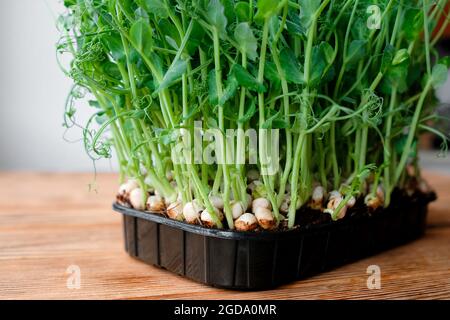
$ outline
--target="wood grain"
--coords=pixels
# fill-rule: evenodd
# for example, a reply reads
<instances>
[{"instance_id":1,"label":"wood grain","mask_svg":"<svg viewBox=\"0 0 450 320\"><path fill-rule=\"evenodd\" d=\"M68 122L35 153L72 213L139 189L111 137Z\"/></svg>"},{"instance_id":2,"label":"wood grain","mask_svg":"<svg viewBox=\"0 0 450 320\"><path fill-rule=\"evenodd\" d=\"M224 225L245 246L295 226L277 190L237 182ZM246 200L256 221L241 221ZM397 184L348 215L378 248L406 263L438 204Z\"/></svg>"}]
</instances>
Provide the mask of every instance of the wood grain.
<instances>
[{"instance_id":1,"label":"wood grain","mask_svg":"<svg viewBox=\"0 0 450 320\"><path fill-rule=\"evenodd\" d=\"M317 276L269 291L259 292L238 292L215 289L187 280L130 258L124 251L120 215L112 211L110 206L116 189L116 175L103 174L98 176L94 186L89 187L95 178L90 174L0 173L0 299L7 299L322 299L449 299L450 293L450 176L429 172L425 175L439 194L439 200L431 205L428 230L425 237L415 242ZM378 290L368 290L366 283L368 275L366 271L369 265L379 265L382 273L382 288ZM71 264L81 267L81 289L68 289L66 283L68 276L65 271Z\"/></svg>"}]
</instances>

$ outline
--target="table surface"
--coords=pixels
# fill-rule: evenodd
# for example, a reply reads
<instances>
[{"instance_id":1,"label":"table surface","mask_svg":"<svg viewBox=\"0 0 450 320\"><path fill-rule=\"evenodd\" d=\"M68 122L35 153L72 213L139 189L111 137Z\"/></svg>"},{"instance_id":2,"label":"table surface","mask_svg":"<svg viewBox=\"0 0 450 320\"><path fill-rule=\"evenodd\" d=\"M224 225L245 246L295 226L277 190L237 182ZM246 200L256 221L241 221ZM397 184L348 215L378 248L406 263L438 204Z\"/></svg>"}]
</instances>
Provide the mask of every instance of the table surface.
<instances>
[{"instance_id":1,"label":"table surface","mask_svg":"<svg viewBox=\"0 0 450 320\"><path fill-rule=\"evenodd\" d=\"M450 297L450 177L436 172L426 172L426 177L438 192L439 200L431 205L426 236L412 243L342 267L326 273L269 291L257 292L239 292L216 289L199 284L154 267L146 265L125 254L122 236L121 217L110 209L116 188L117 176L112 174L100 174L95 180L93 174L5 173L0 173L0 299L256 299L441 299ZM367 268L372 265L378 265L381 270L381 289L368 290L367 283L368 277ZM81 288L70 289L67 284L71 277L70 266L79 266Z\"/></svg>"}]
</instances>

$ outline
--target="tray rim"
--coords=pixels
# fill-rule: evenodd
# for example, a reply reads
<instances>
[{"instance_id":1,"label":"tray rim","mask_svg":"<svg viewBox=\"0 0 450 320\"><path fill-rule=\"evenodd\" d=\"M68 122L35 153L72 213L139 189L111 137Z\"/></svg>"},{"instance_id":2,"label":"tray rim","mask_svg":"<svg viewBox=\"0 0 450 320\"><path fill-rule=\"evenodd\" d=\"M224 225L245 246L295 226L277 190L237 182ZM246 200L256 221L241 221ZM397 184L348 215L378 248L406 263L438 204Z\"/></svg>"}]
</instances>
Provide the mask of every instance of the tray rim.
<instances>
[{"instance_id":1,"label":"tray rim","mask_svg":"<svg viewBox=\"0 0 450 320\"><path fill-rule=\"evenodd\" d=\"M328 232L333 229L348 226L352 226L356 223L366 222L382 218L390 213L389 210L382 210L373 215L369 215L361 217L356 217L350 220L339 220L315 225L301 226L289 230L277 231L261 231L257 232L249 231L225 230L221 229L209 228L198 225L194 225L183 221L174 220L164 216L159 213L147 211L141 211L115 203L113 203L113 210L123 215L131 216L160 224L203 236L232 240L246 240L267 241L287 237L295 237L300 234L305 235L317 232Z\"/></svg>"}]
</instances>

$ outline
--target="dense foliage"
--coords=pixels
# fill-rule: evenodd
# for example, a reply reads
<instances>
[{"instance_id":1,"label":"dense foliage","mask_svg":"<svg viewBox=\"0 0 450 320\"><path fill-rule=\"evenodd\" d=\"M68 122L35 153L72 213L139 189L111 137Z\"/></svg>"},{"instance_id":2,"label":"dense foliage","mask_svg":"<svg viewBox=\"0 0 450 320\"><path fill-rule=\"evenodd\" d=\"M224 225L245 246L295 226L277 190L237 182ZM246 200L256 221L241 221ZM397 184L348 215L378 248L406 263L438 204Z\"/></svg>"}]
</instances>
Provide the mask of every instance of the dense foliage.
<instances>
[{"instance_id":1,"label":"dense foliage","mask_svg":"<svg viewBox=\"0 0 450 320\"><path fill-rule=\"evenodd\" d=\"M134 179L141 190L154 190L169 203L192 204L193 199L210 213L213 225L223 227L213 196L221 198L228 228L234 228L233 203L240 202L245 208L249 208L248 186L255 197L269 200L275 223L287 216L290 228L294 226L297 208L308 204L318 184L326 191L338 190L341 198L326 210L336 219L343 216L339 213L356 197L365 196L367 204L374 199L387 207L394 187L405 188L411 178L420 181L420 172L417 163L417 138L422 131L433 131L442 137L445 150L447 138L428 125L434 118L434 89L446 82L450 59L438 57L435 46L442 33L435 29L436 23L444 14L445 0L291 0L236 1L232 0L64 0L68 12L58 20L63 36L58 44L59 55L71 54L73 59L65 71L76 82L67 102L65 125L69 127L76 125L76 100L89 94L95 113L83 127L86 150L93 159L111 156L111 145L115 149L123 178ZM195 124L200 120L203 131L214 127L224 134L226 129L279 129L280 169L276 174L265 174L262 167L239 163L206 164L193 161L179 162L176 158L193 158L189 148L178 152L176 146L184 137L183 131L195 134ZM244 136L238 132L236 140L223 140L221 156L241 157L247 150ZM260 130L258 152L263 155L272 144L269 136ZM143 191L141 197L144 204L149 194Z\"/></svg>"}]
</instances>

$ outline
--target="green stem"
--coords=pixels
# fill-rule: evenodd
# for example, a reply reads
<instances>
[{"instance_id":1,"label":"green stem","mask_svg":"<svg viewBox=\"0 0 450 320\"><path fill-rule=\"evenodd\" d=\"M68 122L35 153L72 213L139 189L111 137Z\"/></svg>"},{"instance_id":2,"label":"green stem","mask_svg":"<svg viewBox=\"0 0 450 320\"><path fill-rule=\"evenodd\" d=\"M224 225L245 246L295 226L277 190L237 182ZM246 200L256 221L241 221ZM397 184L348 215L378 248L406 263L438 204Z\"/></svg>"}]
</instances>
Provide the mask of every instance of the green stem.
<instances>
[{"instance_id":1,"label":"green stem","mask_svg":"<svg viewBox=\"0 0 450 320\"><path fill-rule=\"evenodd\" d=\"M222 133L221 150L222 148L222 159L220 159L222 162L221 166L223 171L224 185L224 207L225 213L227 220L228 225L230 229L234 229L234 223L230 203L230 194L231 188L230 179L230 175L227 163L226 155L227 147L226 148L227 142L224 120L224 113L223 106L219 106L219 127ZM214 55L215 66L216 80L216 86L218 101L220 101L223 95L222 75L220 57L220 48L219 35L218 31L214 26L213 31Z\"/></svg>"}]
</instances>

